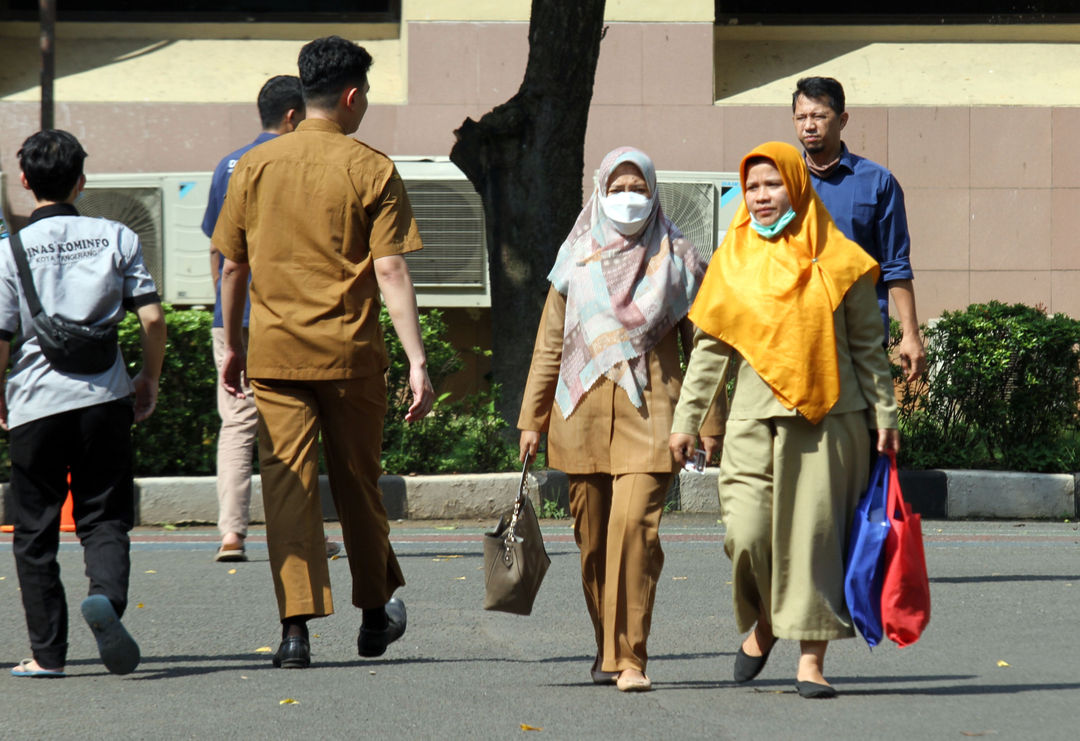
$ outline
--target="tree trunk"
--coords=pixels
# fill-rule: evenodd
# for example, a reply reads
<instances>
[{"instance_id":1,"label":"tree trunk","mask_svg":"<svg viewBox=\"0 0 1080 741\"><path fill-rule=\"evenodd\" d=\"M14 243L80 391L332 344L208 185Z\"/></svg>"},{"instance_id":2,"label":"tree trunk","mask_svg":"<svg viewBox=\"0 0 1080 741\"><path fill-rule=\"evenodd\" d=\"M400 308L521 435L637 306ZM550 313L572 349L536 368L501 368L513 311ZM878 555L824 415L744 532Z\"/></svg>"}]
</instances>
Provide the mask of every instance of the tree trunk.
<instances>
[{"instance_id":1,"label":"tree trunk","mask_svg":"<svg viewBox=\"0 0 1080 741\"><path fill-rule=\"evenodd\" d=\"M486 222L492 309L492 367L494 381L501 385L500 412L514 426L529 366L535 335L548 287L546 278L559 247L571 229L582 205L583 147L603 26L604 0L533 0L529 32L529 55L524 80L517 94L476 121L468 118L455 133L456 142L449 156L472 182L483 200Z\"/></svg>"}]
</instances>

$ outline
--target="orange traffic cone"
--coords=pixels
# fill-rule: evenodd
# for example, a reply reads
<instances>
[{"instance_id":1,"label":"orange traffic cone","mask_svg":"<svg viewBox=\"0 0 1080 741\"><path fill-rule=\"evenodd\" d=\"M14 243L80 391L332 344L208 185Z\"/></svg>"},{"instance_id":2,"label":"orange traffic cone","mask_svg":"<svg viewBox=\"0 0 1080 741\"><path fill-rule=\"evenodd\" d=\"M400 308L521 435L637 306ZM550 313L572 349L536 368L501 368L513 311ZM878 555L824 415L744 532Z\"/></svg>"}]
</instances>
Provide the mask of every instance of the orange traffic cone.
<instances>
[{"instance_id":1,"label":"orange traffic cone","mask_svg":"<svg viewBox=\"0 0 1080 741\"><path fill-rule=\"evenodd\" d=\"M72 494L70 490L70 473L69 475L69 489L67 497L61 511L61 517L60 530L63 532L74 532L76 528L73 517L73 501Z\"/></svg>"},{"instance_id":2,"label":"orange traffic cone","mask_svg":"<svg viewBox=\"0 0 1080 741\"><path fill-rule=\"evenodd\" d=\"M61 511L61 517L60 530L63 532L74 532L76 529L73 517L73 500L70 487L71 481L70 471L67 476L68 490L68 494ZM1 525L0 532L13 532L14 528L13 525Z\"/></svg>"}]
</instances>

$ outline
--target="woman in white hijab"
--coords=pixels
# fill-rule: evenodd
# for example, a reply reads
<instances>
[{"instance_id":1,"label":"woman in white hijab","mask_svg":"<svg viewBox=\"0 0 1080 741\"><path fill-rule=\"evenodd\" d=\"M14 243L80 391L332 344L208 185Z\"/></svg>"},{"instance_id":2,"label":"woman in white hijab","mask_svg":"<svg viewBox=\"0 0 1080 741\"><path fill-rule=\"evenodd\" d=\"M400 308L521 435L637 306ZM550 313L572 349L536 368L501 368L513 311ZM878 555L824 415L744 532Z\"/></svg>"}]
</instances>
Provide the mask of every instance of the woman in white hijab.
<instances>
[{"instance_id":1,"label":"woman in white hijab","mask_svg":"<svg viewBox=\"0 0 1080 741\"><path fill-rule=\"evenodd\" d=\"M657 198L655 171L649 156L629 146L610 151L600 166L598 184L561 248L549 277L551 284L538 333L519 418L521 459L536 453L542 432L548 432L548 464L569 474L571 515L581 556L582 582L598 650L590 673L595 683L616 683L621 691L642 691L652 688L645 669L655 587L664 561L658 531L667 492L676 467L666 442L682 379L678 350L680 333L687 349L693 332L686 315L705 270L693 246L664 215ZM718 445L719 421L710 416L700 430L709 455Z\"/></svg>"}]
</instances>

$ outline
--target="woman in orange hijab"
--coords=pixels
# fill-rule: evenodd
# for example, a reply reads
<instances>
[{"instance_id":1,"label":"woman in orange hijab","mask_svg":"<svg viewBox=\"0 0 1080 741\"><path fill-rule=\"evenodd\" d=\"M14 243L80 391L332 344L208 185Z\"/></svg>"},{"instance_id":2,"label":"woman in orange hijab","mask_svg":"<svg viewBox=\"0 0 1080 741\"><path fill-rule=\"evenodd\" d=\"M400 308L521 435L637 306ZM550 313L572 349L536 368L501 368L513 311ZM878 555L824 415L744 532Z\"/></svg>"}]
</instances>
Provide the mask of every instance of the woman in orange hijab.
<instances>
[{"instance_id":1,"label":"woman in orange hijab","mask_svg":"<svg viewBox=\"0 0 1080 741\"><path fill-rule=\"evenodd\" d=\"M726 531L725 551L733 563L733 597L738 630L749 633L736 653L735 681L748 682L759 674L778 638L800 640L801 650L795 684L801 697L830 698L837 694L822 673L827 641L855 635L843 592L844 555L855 506L869 479L871 431L875 429L877 451L899 448L896 406L874 290L878 264L839 231L813 189L802 156L793 146L774 141L757 147L742 160L740 174L745 199L710 264L689 316L698 330L668 443L678 463L693 452L702 417L731 375L735 380L722 455L719 491Z\"/></svg>"}]
</instances>

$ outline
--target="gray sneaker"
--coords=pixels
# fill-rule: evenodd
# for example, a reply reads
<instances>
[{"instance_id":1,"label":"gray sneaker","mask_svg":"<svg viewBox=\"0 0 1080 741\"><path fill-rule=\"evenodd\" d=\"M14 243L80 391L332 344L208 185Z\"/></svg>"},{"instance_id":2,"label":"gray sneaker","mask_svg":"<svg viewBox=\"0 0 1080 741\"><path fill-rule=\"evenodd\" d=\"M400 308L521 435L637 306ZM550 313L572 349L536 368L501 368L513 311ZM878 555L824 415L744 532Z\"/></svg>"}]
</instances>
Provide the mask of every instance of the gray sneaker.
<instances>
[{"instance_id":1,"label":"gray sneaker","mask_svg":"<svg viewBox=\"0 0 1080 741\"><path fill-rule=\"evenodd\" d=\"M107 597L101 594L87 596L81 605L81 611L97 642L100 656L107 670L114 674L123 675L131 673L138 665L141 657L138 645L124 627L110 601Z\"/></svg>"}]
</instances>

